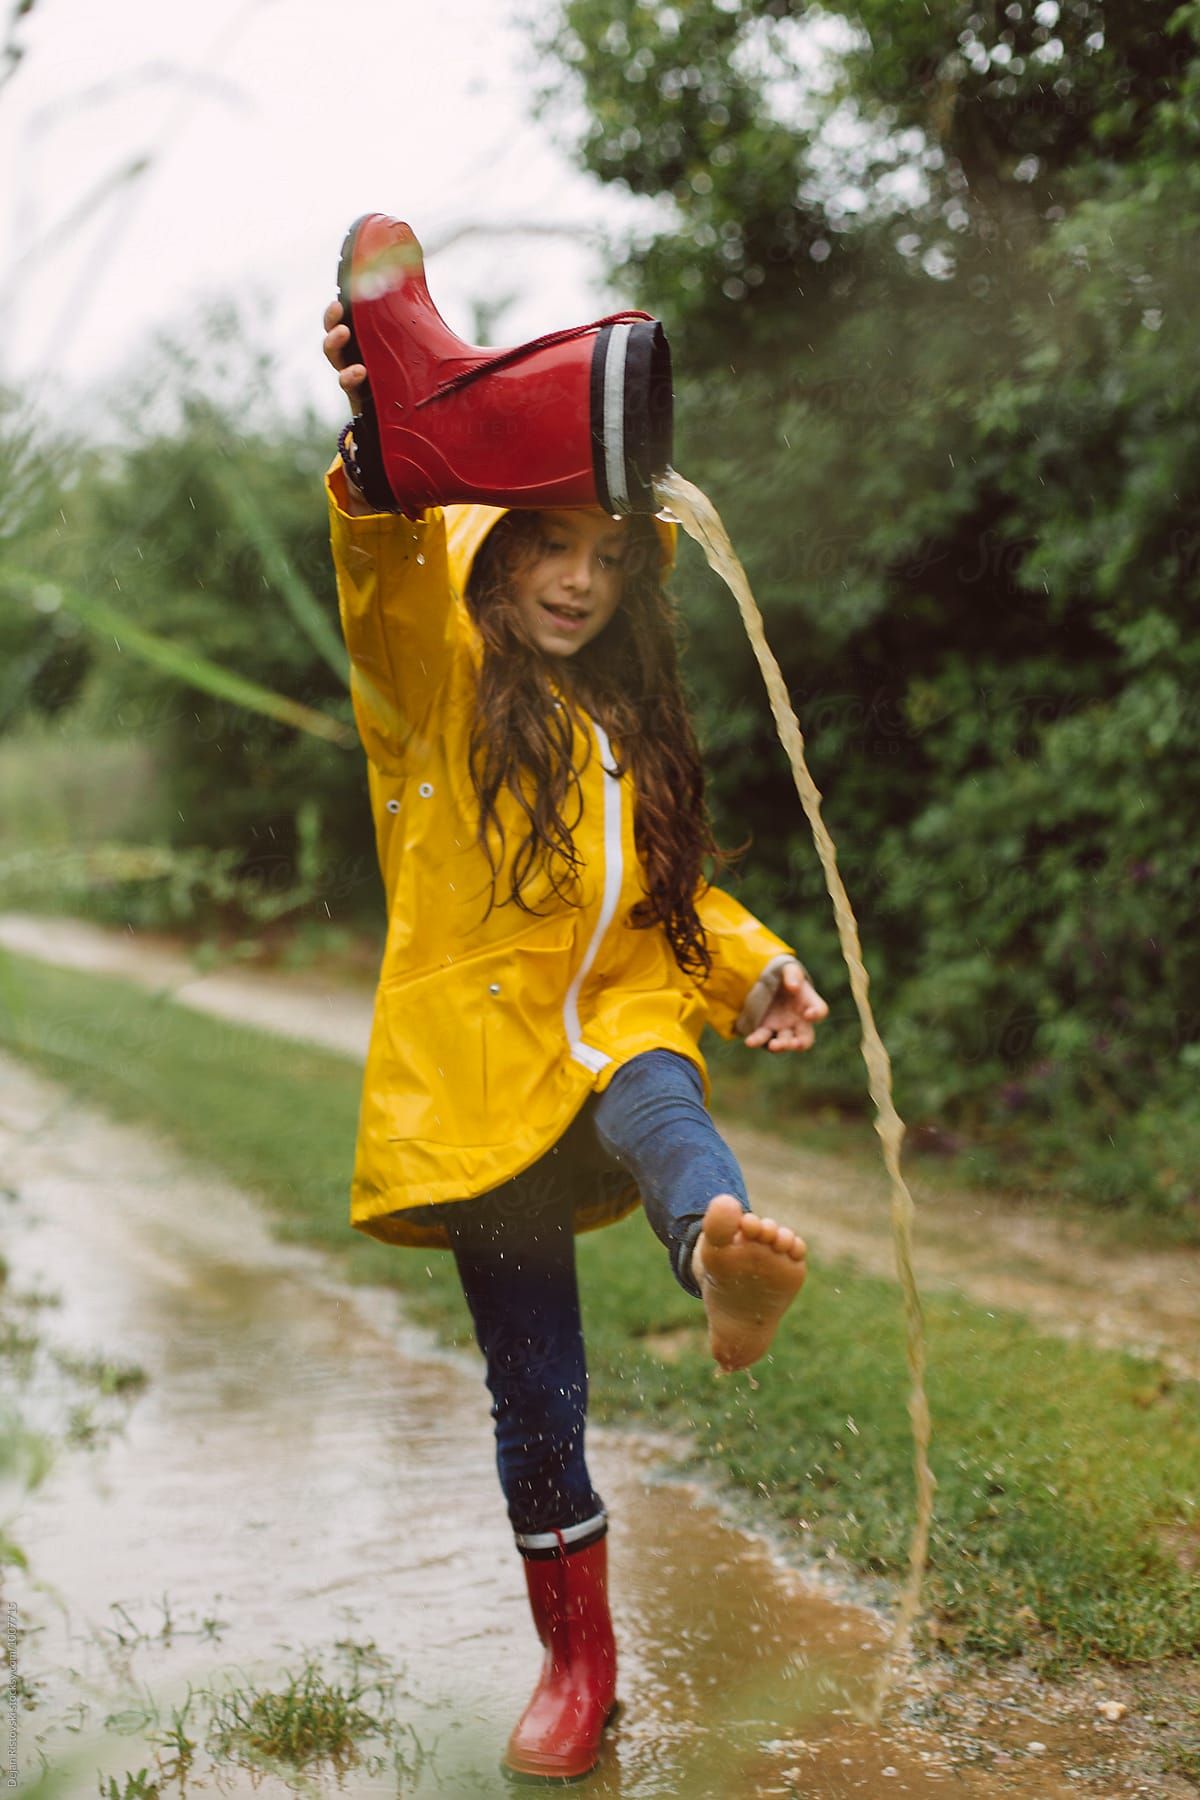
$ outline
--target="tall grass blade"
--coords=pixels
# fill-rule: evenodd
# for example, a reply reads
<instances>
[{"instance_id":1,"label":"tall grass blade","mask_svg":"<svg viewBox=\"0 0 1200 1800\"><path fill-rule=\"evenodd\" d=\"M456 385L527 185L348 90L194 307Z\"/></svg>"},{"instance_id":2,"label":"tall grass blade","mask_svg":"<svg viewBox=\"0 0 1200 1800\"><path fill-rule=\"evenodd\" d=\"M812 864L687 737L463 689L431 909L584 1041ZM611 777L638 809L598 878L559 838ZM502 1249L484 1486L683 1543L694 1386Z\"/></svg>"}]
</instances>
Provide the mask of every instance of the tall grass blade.
<instances>
[{"instance_id":1,"label":"tall grass blade","mask_svg":"<svg viewBox=\"0 0 1200 1800\"><path fill-rule=\"evenodd\" d=\"M279 539L265 513L247 493L240 478L234 477L215 460L210 473L240 527L257 551L268 579L282 596L297 624L342 683L348 685L349 675L348 661L342 639L306 584L290 564Z\"/></svg>"},{"instance_id":2,"label":"tall grass blade","mask_svg":"<svg viewBox=\"0 0 1200 1800\"><path fill-rule=\"evenodd\" d=\"M299 703L227 670L195 652L146 631L113 606L22 572L6 572L2 581L12 592L31 600L34 594L40 610L52 611L61 604L97 635L112 636L121 650L128 650L166 673L202 691L341 746L350 746L356 741L352 727L315 708Z\"/></svg>"}]
</instances>

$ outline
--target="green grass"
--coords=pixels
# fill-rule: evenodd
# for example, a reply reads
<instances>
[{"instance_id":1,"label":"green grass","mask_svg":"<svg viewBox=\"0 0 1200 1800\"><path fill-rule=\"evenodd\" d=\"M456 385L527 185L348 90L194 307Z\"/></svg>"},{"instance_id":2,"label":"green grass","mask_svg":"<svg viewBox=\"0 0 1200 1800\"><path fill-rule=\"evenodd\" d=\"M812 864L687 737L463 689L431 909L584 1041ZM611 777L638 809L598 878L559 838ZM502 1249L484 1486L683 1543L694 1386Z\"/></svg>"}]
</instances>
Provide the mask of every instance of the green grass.
<instances>
[{"instance_id":1,"label":"green grass","mask_svg":"<svg viewBox=\"0 0 1200 1800\"><path fill-rule=\"evenodd\" d=\"M938 1501L927 1596L934 1635L947 1644L995 1656L1025 1651L1048 1673L1097 1657L1145 1664L1200 1649L1200 1586L1188 1564L1200 1539L1200 1392L1149 1362L1044 1336L1013 1316L940 1295L927 1304ZM664 1256L640 1216L579 1240L595 1415L693 1432L699 1465L725 1475L805 1550L834 1557L889 1586L902 1571L913 1501L899 1302L893 1287L846 1270L818 1266L776 1352L749 1377L715 1380L697 1328L697 1307L671 1280ZM361 1076L352 1062L183 1010L110 978L86 977L12 957L0 960L0 1039L107 1110L163 1128L188 1152L265 1197L282 1235L336 1251L350 1278L395 1284L407 1294L413 1313L459 1344L472 1339L448 1256L386 1248L349 1229L347 1199Z\"/></svg>"},{"instance_id":2,"label":"green grass","mask_svg":"<svg viewBox=\"0 0 1200 1800\"><path fill-rule=\"evenodd\" d=\"M161 1789L158 1784L144 1768L134 1773L127 1773L121 1782L116 1777L100 1778L98 1790L100 1800L160 1800Z\"/></svg>"},{"instance_id":3,"label":"green grass","mask_svg":"<svg viewBox=\"0 0 1200 1800\"><path fill-rule=\"evenodd\" d=\"M352 1768L361 1766L376 1777L389 1768L397 1782L396 1793L407 1792L427 1755L412 1729L396 1718L393 1694L399 1680L373 1646L342 1639L332 1646L332 1658L342 1666L327 1674L321 1659L306 1651L297 1669L280 1668L265 1678L251 1679L242 1669L222 1669L213 1681L194 1687L189 1681L184 1699L167 1701L167 1712L144 1683L126 1709L105 1716L104 1733L140 1737L153 1754L153 1766L97 1778L99 1800L162 1800L168 1790L183 1795L194 1784L208 1792L213 1773L222 1792L230 1768L249 1769L255 1789L270 1774L281 1778L289 1792L314 1792L311 1776L331 1774L340 1779ZM85 1738L82 1747L60 1757L19 1789L29 1800L73 1800L84 1791L91 1751Z\"/></svg>"},{"instance_id":4,"label":"green grass","mask_svg":"<svg viewBox=\"0 0 1200 1800\"><path fill-rule=\"evenodd\" d=\"M136 1365L100 1355L82 1356L56 1348L52 1354L59 1367L79 1382L90 1384L104 1397L135 1392L146 1385L148 1378L145 1371Z\"/></svg>"},{"instance_id":5,"label":"green grass","mask_svg":"<svg viewBox=\"0 0 1200 1800\"><path fill-rule=\"evenodd\" d=\"M328 1761L342 1770L355 1758L357 1739L386 1731L386 1721L359 1704L378 1684L332 1680L310 1664L279 1687L231 1688L212 1697L213 1712L209 1741L210 1753L219 1761L243 1762L253 1767L284 1765L298 1770Z\"/></svg>"},{"instance_id":6,"label":"green grass","mask_svg":"<svg viewBox=\"0 0 1200 1800\"><path fill-rule=\"evenodd\" d=\"M150 749L132 733L108 738L53 721L30 722L19 734L6 736L0 744L0 843L10 850L39 850L48 854L66 854L86 846L115 841L153 841L161 829L166 803Z\"/></svg>"}]
</instances>

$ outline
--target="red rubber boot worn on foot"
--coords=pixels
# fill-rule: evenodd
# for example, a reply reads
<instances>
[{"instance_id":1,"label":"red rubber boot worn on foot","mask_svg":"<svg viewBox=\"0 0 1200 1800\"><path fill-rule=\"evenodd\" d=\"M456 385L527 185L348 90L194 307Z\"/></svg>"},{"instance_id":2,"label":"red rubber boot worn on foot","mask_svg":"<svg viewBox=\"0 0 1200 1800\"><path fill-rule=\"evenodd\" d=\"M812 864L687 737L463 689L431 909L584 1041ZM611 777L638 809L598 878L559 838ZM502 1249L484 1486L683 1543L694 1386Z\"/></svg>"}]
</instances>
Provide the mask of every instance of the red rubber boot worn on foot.
<instances>
[{"instance_id":1,"label":"red rubber boot worn on foot","mask_svg":"<svg viewBox=\"0 0 1200 1800\"><path fill-rule=\"evenodd\" d=\"M546 1556L525 1555L523 1559L532 1615L546 1655L537 1688L509 1740L503 1766L509 1775L544 1781L570 1781L582 1778L596 1766L602 1733L616 1710L616 1652L607 1596L606 1540L604 1536L577 1549L561 1541L558 1548Z\"/></svg>"},{"instance_id":2,"label":"red rubber boot worn on foot","mask_svg":"<svg viewBox=\"0 0 1200 1800\"><path fill-rule=\"evenodd\" d=\"M510 507L569 507L599 505L612 514L658 511L651 480L669 465L672 441L671 359L662 325L643 312L626 311L505 349L467 345L445 324L428 293L420 244L407 223L376 212L357 219L344 241L338 272L338 296L351 334L344 360L365 365L368 383L354 431L358 469L368 501L382 510L416 513L425 507L470 501Z\"/></svg>"}]
</instances>

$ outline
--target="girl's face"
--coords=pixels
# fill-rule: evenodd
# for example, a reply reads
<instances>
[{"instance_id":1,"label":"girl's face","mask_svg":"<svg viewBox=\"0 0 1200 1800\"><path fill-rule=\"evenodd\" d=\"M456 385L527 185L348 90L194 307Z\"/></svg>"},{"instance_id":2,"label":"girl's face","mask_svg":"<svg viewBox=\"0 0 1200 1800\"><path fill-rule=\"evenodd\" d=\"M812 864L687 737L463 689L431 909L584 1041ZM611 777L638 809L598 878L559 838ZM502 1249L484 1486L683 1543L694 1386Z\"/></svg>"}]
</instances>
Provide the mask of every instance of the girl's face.
<instances>
[{"instance_id":1,"label":"girl's face","mask_svg":"<svg viewBox=\"0 0 1200 1800\"><path fill-rule=\"evenodd\" d=\"M627 519L615 520L600 508L574 508L540 514L541 533L530 557L521 564L513 576L513 594L516 610L531 641L544 655L569 657L602 633L619 606L622 593L622 564L626 549Z\"/></svg>"}]
</instances>

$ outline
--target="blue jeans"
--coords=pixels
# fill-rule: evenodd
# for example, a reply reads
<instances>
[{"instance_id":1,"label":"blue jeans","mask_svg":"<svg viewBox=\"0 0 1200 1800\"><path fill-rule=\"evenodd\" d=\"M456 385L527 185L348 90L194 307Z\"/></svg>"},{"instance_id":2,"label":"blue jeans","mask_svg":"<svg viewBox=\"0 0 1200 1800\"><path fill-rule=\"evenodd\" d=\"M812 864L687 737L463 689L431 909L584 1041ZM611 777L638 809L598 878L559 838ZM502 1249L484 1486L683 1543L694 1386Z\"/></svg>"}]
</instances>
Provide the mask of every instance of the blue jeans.
<instances>
[{"instance_id":1,"label":"blue jeans","mask_svg":"<svg viewBox=\"0 0 1200 1800\"><path fill-rule=\"evenodd\" d=\"M521 1539L603 1519L603 1506L589 1479L584 1452L588 1381L576 1278L573 1211L580 1194L637 1183L651 1227L668 1249L674 1275L689 1294L700 1296L690 1272L690 1255L708 1203L716 1193L730 1192L749 1208L742 1171L705 1110L700 1074L688 1060L671 1051L645 1051L620 1068L603 1094L592 1097L560 1141L524 1174L479 1198L437 1207L437 1217L449 1233L492 1394L499 1475L513 1529Z\"/></svg>"}]
</instances>

